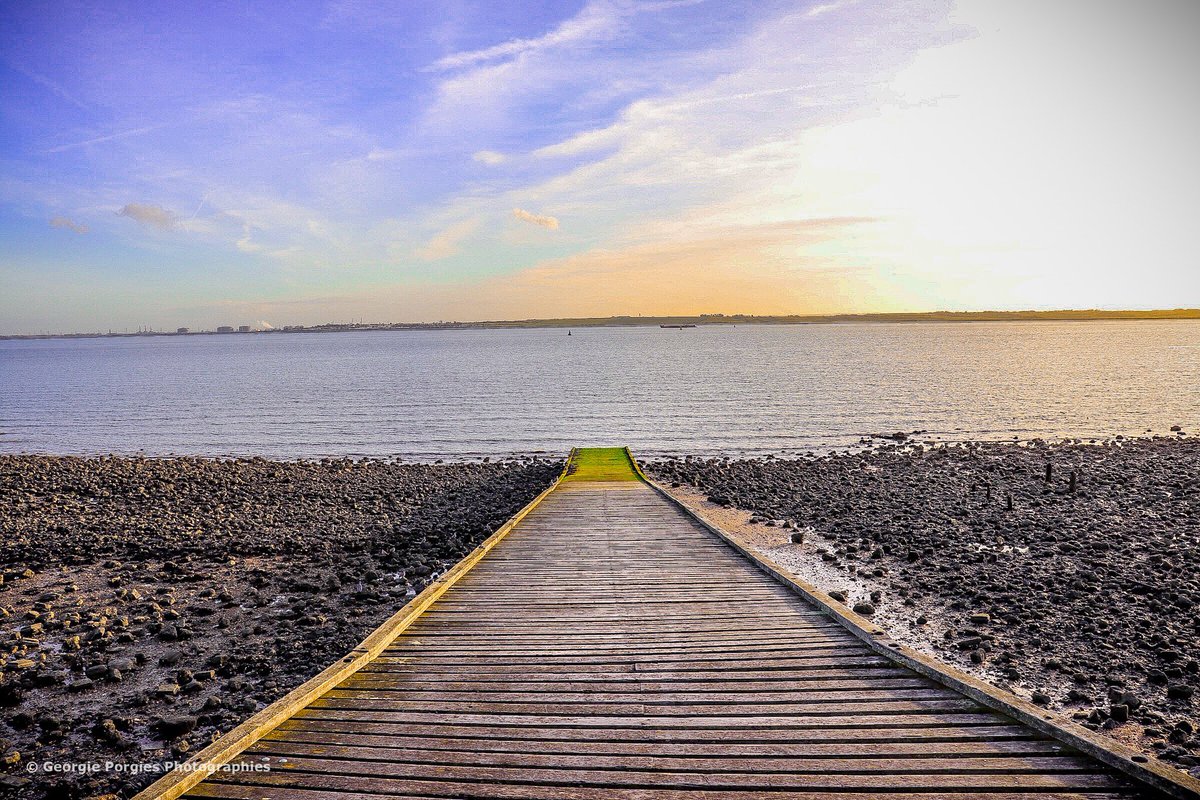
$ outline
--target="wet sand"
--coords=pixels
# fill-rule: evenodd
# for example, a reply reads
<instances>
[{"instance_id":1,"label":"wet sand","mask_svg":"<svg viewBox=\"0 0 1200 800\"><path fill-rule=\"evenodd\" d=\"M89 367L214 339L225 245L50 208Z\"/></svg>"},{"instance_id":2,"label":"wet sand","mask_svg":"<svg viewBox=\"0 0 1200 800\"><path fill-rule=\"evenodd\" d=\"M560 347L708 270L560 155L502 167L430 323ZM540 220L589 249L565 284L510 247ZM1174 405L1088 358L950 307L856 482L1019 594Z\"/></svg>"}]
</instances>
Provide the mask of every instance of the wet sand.
<instances>
[{"instance_id":1,"label":"wet sand","mask_svg":"<svg viewBox=\"0 0 1200 800\"><path fill-rule=\"evenodd\" d=\"M978 444L930 448L908 443L800 460L668 460L646 464L646 473L757 550L886 628L896 639L1200 776L1199 699L1200 662L1200 439L1179 437L1089 444Z\"/></svg>"},{"instance_id":2,"label":"wet sand","mask_svg":"<svg viewBox=\"0 0 1200 800\"><path fill-rule=\"evenodd\" d=\"M89 775L28 772L29 764L106 762L137 765L182 760L341 656L443 571L460 559L557 477L560 461L419 465L369 461L276 462L264 460L81 458L0 456L0 626L5 640L0 677L0 795L34 798L128 797L155 778L105 771Z\"/></svg>"}]
</instances>

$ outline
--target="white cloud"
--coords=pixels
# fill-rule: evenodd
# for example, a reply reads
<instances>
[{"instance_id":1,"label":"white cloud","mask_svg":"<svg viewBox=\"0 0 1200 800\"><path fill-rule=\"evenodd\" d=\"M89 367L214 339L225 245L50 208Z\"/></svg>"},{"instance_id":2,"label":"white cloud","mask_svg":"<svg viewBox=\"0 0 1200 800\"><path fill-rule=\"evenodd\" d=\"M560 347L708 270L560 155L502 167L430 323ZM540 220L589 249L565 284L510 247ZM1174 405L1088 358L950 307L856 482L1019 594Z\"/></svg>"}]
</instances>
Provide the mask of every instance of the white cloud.
<instances>
[{"instance_id":1,"label":"white cloud","mask_svg":"<svg viewBox=\"0 0 1200 800\"><path fill-rule=\"evenodd\" d=\"M55 216L49 220L49 224L53 227L72 231L77 234L85 234L89 232L89 227L85 224L78 223L64 216Z\"/></svg>"},{"instance_id":2,"label":"white cloud","mask_svg":"<svg viewBox=\"0 0 1200 800\"><path fill-rule=\"evenodd\" d=\"M433 236L415 254L424 261L436 261L450 257L461 251L461 242L475 232L479 226L480 222L479 218L471 218L454 223Z\"/></svg>"},{"instance_id":3,"label":"white cloud","mask_svg":"<svg viewBox=\"0 0 1200 800\"><path fill-rule=\"evenodd\" d=\"M495 166L503 163L509 159L505 154L489 150L481 150L476 152L472 156L473 160L491 166Z\"/></svg>"},{"instance_id":4,"label":"white cloud","mask_svg":"<svg viewBox=\"0 0 1200 800\"><path fill-rule=\"evenodd\" d=\"M450 54L436 61L429 69L434 70L453 70L493 61L512 58L541 50L571 46L585 41L611 37L618 31L621 18L632 8L628 5L604 2L590 2L574 17L565 21L547 33L537 38L514 39L484 48Z\"/></svg>"},{"instance_id":5,"label":"white cloud","mask_svg":"<svg viewBox=\"0 0 1200 800\"><path fill-rule=\"evenodd\" d=\"M552 216L535 214L524 209L518 208L514 208L512 213L515 218L547 229L556 230L559 226L559 220Z\"/></svg>"},{"instance_id":6,"label":"white cloud","mask_svg":"<svg viewBox=\"0 0 1200 800\"><path fill-rule=\"evenodd\" d=\"M253 231L252 226L244 223L242 236L237 240L236 245L237 249L243 252L250 253L262 252L265 248L260 244L253 242Z\"/></svg>"},{"instance_id":7,"label":"white cloud","mask_svg":"<svg viewBox=\"0 0 1200 800\"><path fill-rule=\"evenodd\" d=\"M117 211L118 215L124 216L143 224L163 230L170 230L176 227L177 217L172 211L157 205L137 203L129 203Z\"/></svg>"},{"instance_id":8,"label":"white cloud","mask_svg":"<svg viewBox=\"0 0 1200 800\"><path fill-rule=\"evenodd\" d=\"M370 150L365 157L365 160L369 162L382 162L393 161L399 158L403 155L403 151L392 149L387 149L375 147Z\"/></svg>"}]
</instances>

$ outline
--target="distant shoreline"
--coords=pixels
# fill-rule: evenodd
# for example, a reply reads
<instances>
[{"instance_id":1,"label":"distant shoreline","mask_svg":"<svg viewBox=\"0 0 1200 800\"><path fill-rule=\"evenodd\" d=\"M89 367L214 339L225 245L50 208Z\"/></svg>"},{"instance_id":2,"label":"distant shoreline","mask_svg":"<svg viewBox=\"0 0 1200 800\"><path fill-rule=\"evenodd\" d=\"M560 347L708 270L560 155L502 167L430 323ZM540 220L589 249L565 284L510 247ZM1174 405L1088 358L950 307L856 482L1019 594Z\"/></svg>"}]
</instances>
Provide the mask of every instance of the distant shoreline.
<instances>
[{"instance_id":1,"label":"distant shoreline","mask_svg":"<svg viewBox=\"0 0 1200 800\"><path fill-rule=\"evenodd\" d=\"M448 330L624 327L654 327L663 326L836 324L841 323L961 323L976 322L1111 321L1200 320L1200 308L1162 310L1091 310L935 312L916 312L820 315L782 315L704 314L693 316L627 316L459 322L409 323L329 323L311 326L286 326L275 328L211 330L195 330L180 328L174 331L98 332L24 334L0 334L0 340L102 338L119 338L157 336L222 336L262 334L413 330Z\"/></svg>"}]
</instances>

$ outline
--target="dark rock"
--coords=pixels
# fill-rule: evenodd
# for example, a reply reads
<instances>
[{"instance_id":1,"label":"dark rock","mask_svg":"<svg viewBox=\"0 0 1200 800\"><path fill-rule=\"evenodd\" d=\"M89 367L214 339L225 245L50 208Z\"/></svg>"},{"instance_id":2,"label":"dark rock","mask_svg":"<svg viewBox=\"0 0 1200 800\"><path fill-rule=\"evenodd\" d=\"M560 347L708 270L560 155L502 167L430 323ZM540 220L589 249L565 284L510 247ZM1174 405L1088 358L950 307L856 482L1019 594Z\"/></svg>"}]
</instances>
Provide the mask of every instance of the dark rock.
<instances>
[{"instance_id":1,"label":"dark rock","mask_svg":"<svg viewBox=\"0 0 1200 800\"><path fill-rule=\"evenodd\" d=\"M198 717L186 715L162 716L156 720L154 726L159 733L168 738L174 738L193 731L198 723Z\"/></svg>"},{"instance_id":2,"label":"dark rock","mask_svg":"<svg viewBox=\"0 0 1200 800\"><path fill-rule=\"evenodd\" d=\"M1190 700L1195 692L1194 687L1183 684L1170 684L1167 688L1167 698L1175 700Z\"/></svg>"}]
</instances>

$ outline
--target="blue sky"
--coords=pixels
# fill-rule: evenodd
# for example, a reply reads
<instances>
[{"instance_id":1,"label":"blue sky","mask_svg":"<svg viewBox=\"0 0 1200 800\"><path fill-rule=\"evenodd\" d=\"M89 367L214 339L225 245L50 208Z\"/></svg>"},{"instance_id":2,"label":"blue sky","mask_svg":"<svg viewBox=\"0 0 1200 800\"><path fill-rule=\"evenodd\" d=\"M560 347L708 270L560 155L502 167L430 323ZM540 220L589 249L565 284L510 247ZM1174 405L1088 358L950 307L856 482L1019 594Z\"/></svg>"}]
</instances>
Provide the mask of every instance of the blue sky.
<instances>
[{"instance_id":1,"label":"blue sky","mask_svg":"<svg viewBox=\"0 0 1200 800\"><path fill-rule=\"evenodd\" d=\"M1197 183L1197 5L1184 2L906 2L716 2L712 0L595 0L566 3L368 3L8 3L0 19L0 332L372 320L474 319L600 314L1198 305L1200 290L1189 230L1200 205Z\"/></svg>"}]
</instances>

